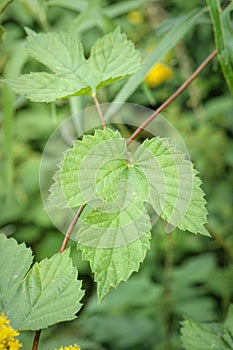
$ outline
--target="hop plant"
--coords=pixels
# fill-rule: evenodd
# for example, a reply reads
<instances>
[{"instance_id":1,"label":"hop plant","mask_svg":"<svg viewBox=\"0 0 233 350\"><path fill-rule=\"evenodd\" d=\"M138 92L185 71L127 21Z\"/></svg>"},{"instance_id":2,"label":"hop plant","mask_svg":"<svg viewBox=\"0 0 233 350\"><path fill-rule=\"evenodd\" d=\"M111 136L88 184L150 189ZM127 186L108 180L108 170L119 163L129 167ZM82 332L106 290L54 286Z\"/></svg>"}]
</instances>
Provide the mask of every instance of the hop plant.
<instances>
[{"instance_id":1,"label":"hop plant","mask_svg":"<svg viewBox=\"0 0 233 350\"><path fill-rule=\"evenodd\" d=\"M0 317L0 350L17 350L21 348L23 344L19 343L18 339L14 339L20 334L9 325L10 321L9 321L4 313L2 313Z\"/></svg>"}]
</instances>

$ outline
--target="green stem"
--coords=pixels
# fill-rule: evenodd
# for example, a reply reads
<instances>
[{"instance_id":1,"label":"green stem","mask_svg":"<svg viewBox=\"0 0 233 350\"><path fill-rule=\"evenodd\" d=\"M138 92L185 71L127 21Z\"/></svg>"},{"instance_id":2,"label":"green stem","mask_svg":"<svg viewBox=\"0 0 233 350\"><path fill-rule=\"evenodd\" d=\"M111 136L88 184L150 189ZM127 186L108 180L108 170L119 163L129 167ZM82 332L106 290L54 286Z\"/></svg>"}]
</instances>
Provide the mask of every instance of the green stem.
<instances>
[{"instance_id":1,"label":"green stem","mask_svg":"<svg viewBox=\"0 0 233 350\"><path fill-rule=\"evenodd\" d=\"M201 64L192 74L175 92L175 93L170 96L158 109L141 124L131 136L127 141L127 145L129 145L145 128L147 126L169 105L189 86L192 82L202 71L217 54L217 50L214 50Z\"/></svg>"}]
</instances>

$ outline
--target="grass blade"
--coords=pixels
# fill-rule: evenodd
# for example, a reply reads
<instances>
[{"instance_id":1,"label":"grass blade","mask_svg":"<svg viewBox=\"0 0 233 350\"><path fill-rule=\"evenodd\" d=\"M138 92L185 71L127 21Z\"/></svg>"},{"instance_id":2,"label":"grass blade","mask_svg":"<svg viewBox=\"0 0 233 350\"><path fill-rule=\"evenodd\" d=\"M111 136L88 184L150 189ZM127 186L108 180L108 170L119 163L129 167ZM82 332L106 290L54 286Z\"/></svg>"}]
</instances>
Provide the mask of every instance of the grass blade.
<instances>
[{"instance_id":1,"label":"grass blade","mask_svg":"<svg viewBox=\"0 0 233 350\"><path fill-rule=\"evenodd\" d=\"M229 4L223 12L221 8L219 0L207 0L207 4L209 5L210 13L212 18L214 29L215 39L217 48L219 55L218 55L220 63L222 70L231 92L233 92L233 29L230 22L230 15L233 11L233 3Z\"/></svg>"}]
</instances>

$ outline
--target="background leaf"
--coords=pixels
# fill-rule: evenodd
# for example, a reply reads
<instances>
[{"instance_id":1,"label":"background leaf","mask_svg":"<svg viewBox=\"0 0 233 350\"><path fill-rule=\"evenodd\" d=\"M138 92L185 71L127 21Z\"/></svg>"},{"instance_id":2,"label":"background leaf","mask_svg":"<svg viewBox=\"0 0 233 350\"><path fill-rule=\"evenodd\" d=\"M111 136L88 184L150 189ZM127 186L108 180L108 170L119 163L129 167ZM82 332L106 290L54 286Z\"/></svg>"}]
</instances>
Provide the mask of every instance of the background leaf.
<instances>
[{"instance_id":1,"label":"background leaf","mask_svg":"<svg viewBox=\"0 0 233 350\"><path fill-rule=\"evenodd\" d=\"M207 350L211 349L216 350L227 350L232 349L233 345L233 306L231 305L229 309L227 317L224 323L199 323L191 320L187 320L182 323L182 327L181 331L182 335L181 337L183 345L186 350L199 350L197 349Z\"/></svg>"},{"instance_id":2,"label":"background leaf","mask_svg":"<svg viewBox=\"0 0 233 350\"><path fill-rule=\"evenodd\" d=\"M207 350L211 349L216 350L222 349L221 330L221 326L217 324L204 324L193 322L195 321L187 320L182 323L182 330L181 328L182 336L182 341L183 345L186 350Z\"/></svg>"},{"instance_id":3,"label":"background leaf","mask_svg":"<svg viewBox=\"0 0 233 350\"><path fill-rule=\"evenodd\" d=\"M0 235L1 243L0 247L1 251L0 259L2 259L1 293L5 300L1 307L1 311L4 311L11 321L12 326L16 329L21 330L35 330L45 328L53 324L63 321L74 319L76 314L82 305L79 302L83 295L81 288L81 282L77 280L77 269L72 265L72 261L69 256L69 249L62 254L56 254L50 259L44 259L39 263L35 263L28 273L24 276L29 267L32 260L31 255L31 250L23 245L18 245L14 239L6 239L4 235Z\"/></svg>"}]
</instances>

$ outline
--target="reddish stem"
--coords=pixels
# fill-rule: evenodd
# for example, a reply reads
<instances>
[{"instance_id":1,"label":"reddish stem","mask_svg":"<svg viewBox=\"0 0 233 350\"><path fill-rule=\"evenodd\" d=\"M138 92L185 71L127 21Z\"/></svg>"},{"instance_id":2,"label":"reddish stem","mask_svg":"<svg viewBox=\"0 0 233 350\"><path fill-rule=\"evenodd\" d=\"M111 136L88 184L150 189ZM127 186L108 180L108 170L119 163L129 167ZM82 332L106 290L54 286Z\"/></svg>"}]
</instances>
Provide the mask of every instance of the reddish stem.
<instances>
[{"instance_id":1,"label":"reddish stem","mask_svg":"<svg viewBox=\"0 0 233 350\"><path fill-rule=\"evenodd\" d=\"M75 215L68 228L64 239L62 243L62 245L59 251L61 253L65 250L71 235L76 224L82 212L85 207L85 205L81 205Z\"/></svg>"},{"instance_id":2,"label":"reddish stem","mask_svg":"<svg viewBox=\"0 0 233 350\"><path fill-rule=\"evenodd\" d=\"M94 100L98 113L100 118L101 124L103 128L103 129L107 127L106 126L104 118L102 111L100 107L100 105L95 93L92 96Z\"/></svg>"},{"instance_id":3,"label":"reddish stem","mask_svg":"<svg viewBox=\"0 0 233 350\"><path fill-rule=\"evenodd\" d=\"M170 96L157 110L140 125L131 136L127 141L127 145L128 145L144 130L146 126L152 122L158 115L160 113L172 102L189 86L192 82L218 53L217 50L214 50L201 64L185 82L175 91L175 93Z\"/></svg>"},{"instance_id":4,"label":"reddish stem","mask_svg":"<svg viewBox=\"0 0 233 350\"><path fill-rule=\"evenodd\" d=\"M37 330L35 333L34 341L33 343L32 350L36 350L38 349L39 341L41 333L41 330Z\"/></svg>"}]
</instances>

